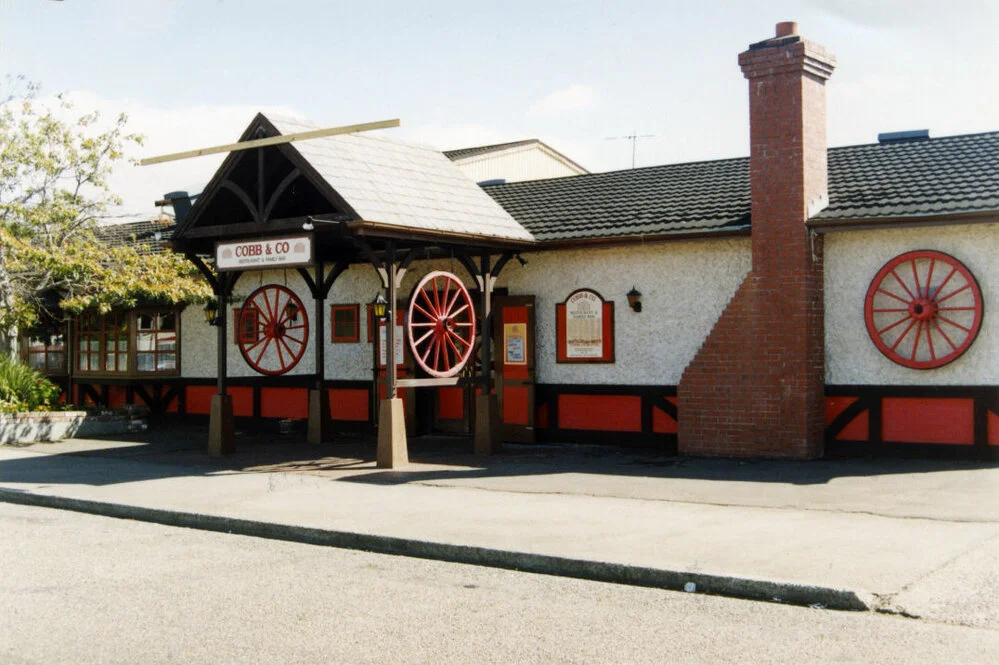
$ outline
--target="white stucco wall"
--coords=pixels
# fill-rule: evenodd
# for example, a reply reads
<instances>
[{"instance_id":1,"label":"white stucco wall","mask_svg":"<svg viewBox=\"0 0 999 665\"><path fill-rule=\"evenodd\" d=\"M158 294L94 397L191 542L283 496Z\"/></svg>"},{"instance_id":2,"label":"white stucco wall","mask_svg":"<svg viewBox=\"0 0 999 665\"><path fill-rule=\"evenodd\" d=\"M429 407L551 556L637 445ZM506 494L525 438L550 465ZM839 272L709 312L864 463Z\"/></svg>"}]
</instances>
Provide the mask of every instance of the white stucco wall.
<instances>
[{"instance_id":1,"label":"white stucco wall","mask_svg":"<svg viewBox=\"0 0 999 665\"><path fill-rule=\"evenodd\" d=\"M995 385L999 379L999 261L999 224L964 225L888 230L830 232L825 238L825 278L826 380L827 384L908 385ZM963 263L978 280L984 302L984 318L977 338L964 355L945 366L928 370L909 369L893 362L880 353L870 339L864 321L864 302L870 282L885 263L903 252L921 249L937 250L951 255Z\"/></svg>"},{"instance_id":2,"label":"white stucco wall","mask_svg":"<svg viewBox=\"0 0 999 665\"><path fill-rule=\"evenodd\" d=\"M529 264L523 268L515 260L507 264L496 286L508 288L510 295L532 295L536 296L538 382L552 383L675 385L751 266L749 239L693 240L689 241L524 254ZM369 265L357 264L342 274L334 284L326 301L326 379L370 380L373 348L367 341L366 307L380 287L377 275ZM591 288L615 303L615 363L594 365L555 364L555 305L581 287ZM206 324L200 307L189 307L183 312L182 375L186 377L215 377L215 329ZM313 373L315 333L312 299L297 272L280 270L245 274L236 285L236 305L262 283L286 284L297 292L310 316L311 333L304 357L288 375L305 375ZM330 304L360 304L360 343L330 344ZM471 280L458 262L416 260L407 273L400 291L405 300L415 285L429 270L452 270L470 286ZM229 376L236 377L255 376L232 342L232 313L230 309L227 335ZM642 292L643 311L637 314L628 307L625 295L634 285Z\"/></svg>"},{"instance_id":3,"label":"white stucco wall","mask_svg":"<svg viewBox=\"0 0 999 665\"><path fill-rule=\"evenodd\" d=\"M233 311L241 306L243 300L262 284L277 284L288 287L298 295L310 318L310 334L305 351L299 363L285 375L312 375L315 367L315 326L313 320L314 302L303 280L296 270L272 270L244 273L234 288L233 303L227 310L227 360L228 376L233 377L261 376L249 366L243 358L238 347L233 341ZM182 315L181 372L184 377L215 377L217 366L216 350L217 328L209 326L204 319L204 314L201 307L193 306L185 309ZM327 307L326 315L327 325L326 329L329 336L329 312Z\"/></svg>"},{"instance_id":4,"label":"white stucco wall","mask_svg":"<svg viewBox=\"0 0 999 665\"><path fill-rule=\"evenodd\" d=\"M502 273L498 285L508 287L511 295L536 295L538 382L547 383L675 385L751 267L749 238L734 239L702 240L607 248L524 254L529 263L523 268L513 260ZM556 364L555 306L575 290L584 287L594 289L606 299L615 301L615 364ZM643 311L637 314L628 307L626 294L634 285L642 294Z\"/></svg>"}]
</instances>

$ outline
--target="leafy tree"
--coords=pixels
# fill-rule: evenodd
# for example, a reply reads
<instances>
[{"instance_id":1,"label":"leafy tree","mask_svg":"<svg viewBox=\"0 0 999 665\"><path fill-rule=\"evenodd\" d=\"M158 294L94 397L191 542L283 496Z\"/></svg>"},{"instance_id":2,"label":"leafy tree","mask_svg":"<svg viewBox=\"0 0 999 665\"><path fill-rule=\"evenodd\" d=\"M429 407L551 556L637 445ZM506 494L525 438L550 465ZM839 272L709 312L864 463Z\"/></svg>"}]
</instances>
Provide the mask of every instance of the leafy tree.
<instances>
[{"instance_id":1,"label":"leafy tree","mask_svg":"<svg viewBox=\"0 0 999 665\"><path fill-rule=\"evenodd\" d=\"M20 78L8 78L0 109L0 352L14 353L18 330L35 324L41 317L57 317L91 308L107 311L116 307L131 307L141 302L176 304L201 301L210 296L210 290L192 266L175 254L150 252L140 246L107 248L95 235L96 223L121 201L112 191L107 181L115 165L123 161L126 147L141 144L141 136L127 131L125 114L103 127L96 112L79 115L74 122L59 119L72 111L72 105L60 98L62 111L59 115L35 100L36 87ZM53 308L53 293L59 306Z\"/></svg>"}]
</instances>

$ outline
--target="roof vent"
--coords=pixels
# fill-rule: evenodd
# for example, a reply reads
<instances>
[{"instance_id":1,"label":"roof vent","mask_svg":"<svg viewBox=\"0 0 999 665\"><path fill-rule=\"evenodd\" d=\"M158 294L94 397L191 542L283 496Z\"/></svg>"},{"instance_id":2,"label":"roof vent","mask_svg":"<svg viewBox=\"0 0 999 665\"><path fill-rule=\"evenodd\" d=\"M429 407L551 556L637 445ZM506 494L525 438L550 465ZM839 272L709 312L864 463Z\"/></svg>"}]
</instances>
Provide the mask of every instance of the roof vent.
<instances>
[{"instance_id":1,"label":"roof vent","mask_svg":"<svg viewBox=\"0 0 999 665\"><path fill-rule=\"evenodd\" d=\"M920 130L913 130L882 133L878 134L878 143L883 144L899 143L908 142L925 141L929 140L929 129L922 129Z\"/></svg>"},{"instance_id":2,"label":"roof vent","mask_svg":"<svg viewBox=\"0 0 999 665\"><path fill-rule=\"evenodd\" d=\"M478 182L477 184L481 186L500 185L507 183L505 178L496 178L494 179L490 179Z\"/></svg>"}]
</instances>

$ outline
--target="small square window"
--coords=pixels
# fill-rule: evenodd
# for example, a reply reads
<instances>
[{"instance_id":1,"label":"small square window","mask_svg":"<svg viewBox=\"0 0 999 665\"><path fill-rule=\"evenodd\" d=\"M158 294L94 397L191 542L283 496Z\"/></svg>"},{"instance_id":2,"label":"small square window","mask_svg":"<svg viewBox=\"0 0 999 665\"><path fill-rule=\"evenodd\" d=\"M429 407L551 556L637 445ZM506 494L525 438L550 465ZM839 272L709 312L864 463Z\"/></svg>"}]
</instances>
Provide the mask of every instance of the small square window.
<instances>
[{"instance_id":1,"label":"small square window","mask_svg":"<svg viewBox=\"0 0 999 665\"><path fill-rule=\"evenodd\" d=\"M248 305L243 308L235 309L233 313L234 317L234 323L233 327L235 344L251 344L255 343L261 339L261 333L259 319L259 313L257 309L254 305Z\"/></svg>"},{"instance_id":2,"label":"small square window","mask_svg":"<svg viewBox=\"0 0 999 665\"><path fill-rule=\"evenodd\" d=\"M355 343L359 341L359 313L360 307L357 303L348 305L333 305L331 308L331 341L334 343Z\"/></svg>"}]
</instances>

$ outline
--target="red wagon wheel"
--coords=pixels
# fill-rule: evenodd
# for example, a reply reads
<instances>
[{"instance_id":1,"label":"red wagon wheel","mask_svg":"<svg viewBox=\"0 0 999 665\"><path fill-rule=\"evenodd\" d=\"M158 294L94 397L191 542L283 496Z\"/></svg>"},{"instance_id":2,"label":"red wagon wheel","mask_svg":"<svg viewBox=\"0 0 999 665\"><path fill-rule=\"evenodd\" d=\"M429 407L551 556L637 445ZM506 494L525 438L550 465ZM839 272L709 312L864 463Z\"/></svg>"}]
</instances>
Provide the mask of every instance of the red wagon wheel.
<instances>
[{"instance_id":1,"label":"red wagon wheel","mask_svg":"<svg viewBox=\"0 0 999 665\"><path fill-rule=\"evenodd\" d=\"M939 251L921 250L903 254L889 261L875 276L869 287L865 303L865 321L872 340L881 353L896 363L915 369L931 369L947 364L962 355L974 341L980 329L983 311L982 296L976 279L966 267L956 259Z\"/></svg>"},{"instance_id":2,"label":"red wagon wheel","mask_svg":"<svg viewBox=\"0 0 999 665\"><path fill-rule=\"evenodd\" d=\"M407 326L410 347L418 365L431 376L442 378L455 376L462 370L471 355L475 334L475 316L471 297L460 280L450 272L434 271L425 276L414 289L408 309Z\"/></svg>"},{"instance_id":3,"label":"red wagon wheel","mask_svg":"<svg viewBox=\"0 0 999 665\"><path fill-rule=\"evenodd\" d=\"M237 333L240 351L246 363L259 373L270 375L284 374L297 365L304 353L309 338L309 326L308 317L301 301L295 293L286 287L272 284L260 287L249 295L241 308L237 326Z\"/></svg>"}]
</instances>

